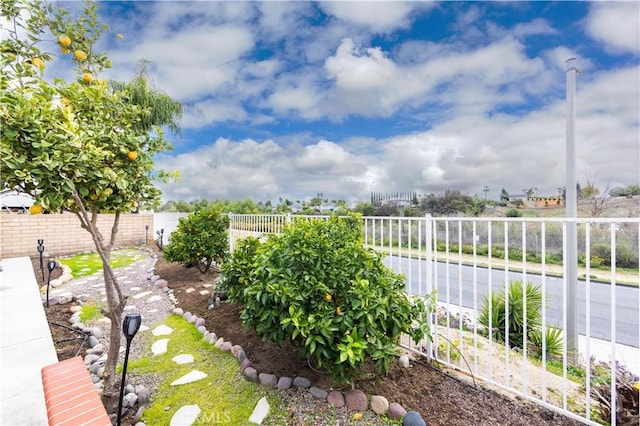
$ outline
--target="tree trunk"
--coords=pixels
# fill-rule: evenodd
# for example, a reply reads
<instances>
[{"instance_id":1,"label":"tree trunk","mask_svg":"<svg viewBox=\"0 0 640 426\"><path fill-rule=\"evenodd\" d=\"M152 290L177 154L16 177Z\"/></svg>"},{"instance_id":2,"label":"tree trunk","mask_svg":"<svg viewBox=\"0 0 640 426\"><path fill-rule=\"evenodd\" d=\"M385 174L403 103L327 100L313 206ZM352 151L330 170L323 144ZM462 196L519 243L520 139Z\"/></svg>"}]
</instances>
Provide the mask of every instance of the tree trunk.
<instances>
[{"instance_id":1,"label":"tree trunk","mask_svg":"<svg viewBox=\"0 0 640 426\"><path fill-rule=\"evenodd\" d=\"M104 313L111 321L109 345L105 367L104 385L103 392L103 401L108 412L112 413L117 411L119 394L119 378L116 373L116 367L118 363L118 359L121 342L121 332L122 316L124 309L125 303L118 295L117 287L118 285L108 260L103 260L103 266L107 305L108 311ZM109 259L111 253L105 253Z\"/></svg>"}]
</instances>

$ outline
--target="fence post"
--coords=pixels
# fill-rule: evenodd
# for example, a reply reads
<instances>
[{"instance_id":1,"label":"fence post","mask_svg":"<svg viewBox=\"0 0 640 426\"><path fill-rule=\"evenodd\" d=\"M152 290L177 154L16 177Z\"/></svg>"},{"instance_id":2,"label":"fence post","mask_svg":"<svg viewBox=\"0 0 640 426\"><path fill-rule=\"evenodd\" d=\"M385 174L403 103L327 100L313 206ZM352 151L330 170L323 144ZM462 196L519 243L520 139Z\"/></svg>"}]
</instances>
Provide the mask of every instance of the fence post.
<instances>
[{"instance_id":1,"label":"fence post","mask_svg":"<svg viewBox=\"0 0 640 426\"><path fill-rule=\"evenodd\" d=\"M433 291L434 287L433 262L433 222L431 214L425 214L425 239L426 261L426 294L430 296ZM431 339L427 339L426 348L427 356L432 359L434 358L434 353ZM429 314L428 322L429 330L432 332L434 328L434 313Z\"/></svg>"},{"instance_id":2,"label":"fence post","mask_svg":"<svg viewBox=\"0 0 640 426\"><path fill-rule=\"evenodd\" d=\"M232 254L234 250L233 227L234 229L234 214L232 213L228 213L229 221L228 235L229 243L229 253Z\"/></svg>"}]
</instances>

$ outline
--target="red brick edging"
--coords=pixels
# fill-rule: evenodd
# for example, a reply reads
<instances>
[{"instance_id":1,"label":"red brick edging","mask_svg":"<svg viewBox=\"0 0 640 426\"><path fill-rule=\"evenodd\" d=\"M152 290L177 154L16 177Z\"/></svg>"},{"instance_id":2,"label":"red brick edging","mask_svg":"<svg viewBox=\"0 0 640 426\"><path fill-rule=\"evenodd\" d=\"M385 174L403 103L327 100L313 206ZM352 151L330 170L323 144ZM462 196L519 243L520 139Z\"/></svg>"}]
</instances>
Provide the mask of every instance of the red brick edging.
<instances>
[{"instance_id":1,"label":"red brick edging","mask_svg":"<svg viewBox=\"0 0 640 426\"><path fill-rule=\"evenodd\" d=\"M77 356L42 368L41 373L49 425L64 425L75 426L80 425L103 426L111 426L111 422L97 391L92 382L86 367L81 357Z\"/></svg>"}]
</instances>

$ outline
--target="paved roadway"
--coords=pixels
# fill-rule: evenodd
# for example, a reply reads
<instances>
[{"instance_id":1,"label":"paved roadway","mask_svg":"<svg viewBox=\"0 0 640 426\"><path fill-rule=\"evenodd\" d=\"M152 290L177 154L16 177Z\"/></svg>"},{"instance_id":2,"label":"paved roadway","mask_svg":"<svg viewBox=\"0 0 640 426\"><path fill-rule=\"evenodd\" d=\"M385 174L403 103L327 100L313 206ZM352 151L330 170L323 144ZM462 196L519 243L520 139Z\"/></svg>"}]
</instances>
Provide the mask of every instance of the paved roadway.
<instances>
[{"instance_id":1,"label":"paved roadway","mask_svg":"<svg viewBox=\"0 0 640 426\"><path fill-rule=\"evenodd\" d=\"M447 278L447 265L443 262L438 262L433 265L436 270L438 285L438 301L445 302L458 306L461 292L463 308L472 309L474 305L473 292L474 267L449 263ZM615 290L616 343L637 347L640 347L640 299L638 287L616 285ZM590 337L611 341L611 303L612 289L609 284L591 282L590 287ZM426 262L404 257L388 256L384 260L386 265L398 272L404 273L410 286L412 294L426 293ZM546 322L549 326L563 326L563 297L562 278L546 277L544 284L547 299ZM494 292L503 290L505 279L505 270L489 270L478 266L475 271L477 295L476 302L479 310L482 303L484 295L488 293L489 281ZM578 281L578 333L586 336L586 305L587 287L585 281ZM542 276L527 272L526 280L542 287ZM509 272L508 280L523 280L523 272Z\"/></svg>"}]
</instances>

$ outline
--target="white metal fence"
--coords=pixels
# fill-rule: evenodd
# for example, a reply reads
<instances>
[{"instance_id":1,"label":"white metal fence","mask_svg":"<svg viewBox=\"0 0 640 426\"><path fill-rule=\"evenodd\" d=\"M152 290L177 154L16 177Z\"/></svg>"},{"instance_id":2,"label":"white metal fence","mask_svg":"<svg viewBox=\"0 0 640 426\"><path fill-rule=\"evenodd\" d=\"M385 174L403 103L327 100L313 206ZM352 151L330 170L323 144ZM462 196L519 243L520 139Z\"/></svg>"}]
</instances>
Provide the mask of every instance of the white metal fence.
<instances>
[{"instance_id":1,"label":"white metal fence","mask_svg":"<svg viewBox=\"0 0 640 426\"><path fill-rule=\"evenodd\" d=\"M383 253L386 266L406 276L408 294L420 296L437 291L438 309L432 316L433 341L415 345L407 342L405 348L425 355L498 389L507 391L587 423L596 424L597 403L593 395L601 388L601 380L609 379L607 399L611 407L616 407L616 366L621 365L636 374L640 375L640 275L638 271L640 238L640 218L578 219L383 217L364 217L363 235L366 246ZM508 322L500 339L500 328L482 326L480 319L483 305L501 293L507 301L503 309L509 317L509 308L523 316L523 337L535 325L540 331L537 355L533 353L531 340L509 341ZM294 219L323 219L317 216L251 215L230 215L230 245L232 249L238 239L279 233L284 225ZM525 302L518 312L514 300L509 300L508 283L518 280L539 287L542 299L540 324L527 324ZM577 269L576 300L573 305L569 299L568 268L563 253L567 253L567 233L573 225L576 229L579 265ZM575 316L578 337L575 343L577 352L571 351L566 334ZM547 347L554 330L562 336L559 347ZM616 410L612 409L610 418L602 420L617 424ZM580 372L597 371L597 375L586 374L580 379ZM490 324L493 310L487 309ZM560 352L552 357L554 349Z\"/></svg>"}]
</instances>

